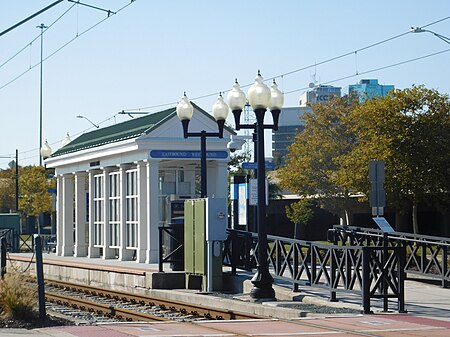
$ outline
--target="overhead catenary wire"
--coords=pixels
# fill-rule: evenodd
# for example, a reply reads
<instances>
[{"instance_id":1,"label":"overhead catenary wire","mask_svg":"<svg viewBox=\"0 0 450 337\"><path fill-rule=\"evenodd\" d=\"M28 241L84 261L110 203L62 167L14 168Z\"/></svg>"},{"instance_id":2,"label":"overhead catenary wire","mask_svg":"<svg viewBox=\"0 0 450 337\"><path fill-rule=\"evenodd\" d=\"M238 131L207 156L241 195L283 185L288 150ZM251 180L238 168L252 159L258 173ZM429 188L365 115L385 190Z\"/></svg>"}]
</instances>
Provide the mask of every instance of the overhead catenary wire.
<instances>
[{"instance_id":1,"label":"overhead catenary wire","mask_svg":"<svg viewBox=\"0 0 450 337\"><path fill-rule=\"evenodd\" d=\"M0 65L0 69L11 61L26 49L33 44L36 40L40 38L40 34L39 34L21 49L12 56L6 60L6 61L1 64ZM43 30L43 34L44 33L54 25L72 9L75 5L76 4L73 4L48 26Z\"/></svg>"},{"instance_id":2,"label":"overhead catenary wire","mask_svg":"<svg viewBox=\"0 0 450 337\"><path fill-rule=\"evenodd\" d=\"M278 78L283 78L290 75L332 62L351 55L356 55L360 52L380 45L402 37L412 33L412 30L407 31L382 40L340 55L329 58L322 61L292 70L281 74L266 78L265 81L271 81ZM157 108L177 104L178 100L174 102L165 103L149 106L135 108L123 109L130 112ZM200 96L192 97L191 100L197 100L217 95L220 92L225 93L229 91L228 89L224 90L219 90L213 93ZM424 28L441 22L450 19L450 15L443 18L424 25L418 28ZM368 72L374 72L374 70L363 72L359 72L356 67L356 74L343 77L342 79L350 78L355 76L362 75ZM418 59L429 57L440 54L448 50L444 50L439 52L431 54L428 56L424 56ZM303 89L297 89L284 93L286 94L307 89L307 88ZM403 62L399 62L398 65L411 62L410 60ZM249 87L251 83L249 84L241 85L242 88ZM329 83L336 82L340 79L329 81ZM387 67L393 67L393 65Z\"/></svg>"},{"instance_id":3,"label":"overhead catenary wire","mask_svg":"<svg viewBox=\"0 0 450 337\"><path fill-rule=\"evenodd\" d=\"M42 59L42 62L45 62L74 41L83 35L96 27L114 15L109 15L83 31L65 43L60 47ZM36 67L40 65L41 61L32 66L1 86L0 85L0 90L1 90L14 82ZM115 12L111 12L111 14L117 14L126 8L130 5L137 0L132 0L131 2L125 5ZM78 3L74 3L69 9L46 29L43 31L44 33L64 15ZM30 43L34 42L41 35L32 40ZM19 53L21 52L29 46L27 43L27 46L22 49ZM12 58L5 63L2 66L11 60ZM13 58L19 54L17 53Z\"/></svg>"},{"instance_id":4,"label":"overhead catenary wire","mask_svg":"<svg viewBox=\"0 0 450 337\"><path fill-rule=\"evenodd\" d=\"M329 84L337 82L354 77L367 74L386 69L394 67L413 62L441 54L445 53L450 51L450 48L443 50L429 54L421 56L407 60L384 66L364 71L359 72L357 73L335 79L323 82L323 84ZM296 92L309 89L307 88L309 87L306 87L297 89L285 92L284 94L290 94Z\"/></svg>"},{"instance_id":5,"label":"overhead catenary wire","mask_svg":"<svg viewBox=\"0 0 450 337\"><path fill-rule=\"evenodd\" d=\"M278 78L284 79L284 77L302 71L337 60L350 55L355 54L360 51L366 50L371 48L396 39L411 33L411 31L405 32L358 49L353 51L336 56L304 67L298 68L288 72L267 78L266 80L270 80ZM357 76L366 74L398 66L434 56L450 51L450 49L446 49L441 51L388 65L364 71L359 71L350 75L324 82L322 84L328 84L333 83ZM109 15L73 38L43 59L43 61L47 60L73 41L79 36L81 36L97 26L109 18ZM159 108L172 105L176 105L178 101L164 103L150 106L128 109L124 109L124 111L128 112ZM228 92L228 90L218 90L213 93L192 97L191 100L197 100L218 95L219 92ZM419 27L424 28L446 20L450 19L450 15L443 18ZM116 118L119 113L117 113L97 124L100 125ZM307 87L283 92L289 94L308 89ZM133 0L115 12L119 13L136 0ZM89 128L73 134L73 136L77 136L91 129ZM31 150L23 151L21 154L29 153L37 150L33 149ZM23 157L24 160L29 159L37 157L36 156ZM55 145L62 140L51 143L51 145ZM24 75L26 71L17 77L19 78ZM252 84L248 84L241 86L244 87L250 86ZM34 67L39 66L39 63L33 66ZM0 89L4 87L3 85Z\"/></svg>"}]
</instances>

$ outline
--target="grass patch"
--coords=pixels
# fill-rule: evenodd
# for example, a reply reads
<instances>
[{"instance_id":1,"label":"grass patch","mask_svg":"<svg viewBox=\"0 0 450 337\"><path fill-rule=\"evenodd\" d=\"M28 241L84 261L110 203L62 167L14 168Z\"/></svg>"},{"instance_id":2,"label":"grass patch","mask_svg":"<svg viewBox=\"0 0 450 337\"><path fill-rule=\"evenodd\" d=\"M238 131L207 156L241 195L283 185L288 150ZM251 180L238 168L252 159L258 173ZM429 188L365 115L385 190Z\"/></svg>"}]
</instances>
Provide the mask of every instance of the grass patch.
<instances>
[{"instance_id":1,"label":"grass patch","mask_svg":"<svg viewBox=\"0 0 450 337\"><path fill-rule=\"evenodd\" d=\"M0 311L3 318L25 319L33 315L33 310L37 302L37 293L36 289L31 288L26 284L22 275L17 273L6 273L3 280L0 280Z\"/></svg>"}]
</instances>

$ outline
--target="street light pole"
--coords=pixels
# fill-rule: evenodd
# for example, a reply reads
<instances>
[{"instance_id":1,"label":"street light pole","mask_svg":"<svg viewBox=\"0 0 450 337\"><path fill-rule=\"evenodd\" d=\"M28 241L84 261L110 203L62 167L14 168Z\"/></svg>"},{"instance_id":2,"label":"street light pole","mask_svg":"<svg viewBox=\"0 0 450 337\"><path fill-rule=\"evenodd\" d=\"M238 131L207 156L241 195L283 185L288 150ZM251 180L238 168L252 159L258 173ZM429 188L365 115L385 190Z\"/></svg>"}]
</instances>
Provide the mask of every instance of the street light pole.
<instances>
[{"instance_id":1,"label":"street light pole","mask_svg":"<svg viewBox=\"0 0 450 337\"><path fill-rule=\"evenodd\" d=\"M258 71L255 83L249 88L248 95L249 102L253 109L256 116L256 124L240 124L240 116L246 100L244 94L236 81L228 95L228 103L233 113L235 120L236 130L243 129L251 129L256 130L257 149L255 158L257 162L257 189L258 193L257 208L258 236L257 263L257 270L251 281L253 284L250 295L254 299L275 298L275 293L272 287L273 279L269 272L267 250L266 210L265 169L264 138L264 129L270 129L277 130L279 116L284 100L283 95L278 88L274 80L270 90L265 84L262 77ZM269 106L273 119L273 125L264 125L264 115Z\"/></svg>"},{"instance_id":2,"label":"street light pole","mask_svg":"<svg viewBox=\"0 0 450 337\"><path fill-rule=\"evenodd\" d=\"M206 139L208 137L214 137L223 138L223 134L224 124L227 117L229 108L223 99L221 94L212 108L214 116L218 125L219 132L215 133L209 133L204 130L200 132L188 132L188 126L193 114L193 107L185 93L181 100L176 107L177 114L182 124L184 138L195 137L199 137L201 144L200 153L201 151L201 158L200 162L201 168L201 198L207 198L207 162Z\"/></svg>"},{"instance_id":3,"label":"street light pole","mask_svg":"<svg viewBox=\"0 0 450 337\"><path fill-rule=\"evenodd\" d=\"M20 212L19 211L19 173L18 154L18 149L16 149L15 154L15 196L15 205L16 213Z\"/></svg>"},{"instance_id":4,"label":"street light pole","mask_svg":"<svg viewBox=\"0 0 450 337\"><path fill-rule=\"evenodd\" d=\"M39 123L39 165L42 166L42 158L40 154L40 153L42 146L42 110L43 105L42 101L43 91L43 30L48 27L46 26L43 23L35 28L41 28L40 39L40 102Z\"/></svg>"},{"instance_id":5,"label":"street light pole","mask_svg":"<svg viewBox=\"0 0 450 337\"><path fill-rule=\"evenodd\" d=\"M411 32L415 33L419 33L426 32L430 33L434 35L440 39L448 44L450 44L450 38L442 35L430 30L425 29L418 27L411 27Z\"/></svg>"}]
</instances>

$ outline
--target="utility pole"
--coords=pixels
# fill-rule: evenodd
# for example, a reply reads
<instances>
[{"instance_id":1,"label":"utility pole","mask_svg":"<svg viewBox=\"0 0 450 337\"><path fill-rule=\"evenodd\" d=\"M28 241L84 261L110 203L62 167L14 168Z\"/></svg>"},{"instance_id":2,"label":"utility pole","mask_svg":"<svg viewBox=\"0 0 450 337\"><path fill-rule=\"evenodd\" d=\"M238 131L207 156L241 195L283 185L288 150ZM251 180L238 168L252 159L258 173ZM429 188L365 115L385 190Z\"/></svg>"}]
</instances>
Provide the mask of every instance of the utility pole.
<instances>
[{"instance_id":1,"label":"utility pole","mask_svg":"<svg viewBox=\"0 0 450 337\"><path fill-rule=\"evenodd\" d=\"M40 153L42 146L42 109L43 103L42 105L43 79L43 33L44 29L49 27L45 26L43 23L35 28L41 28L40 41L40 45L41 43L40 50L40 102L39 123L39 147L38 151L39 159L39 165L42 166L42 157Z\"/></svg>"}]
</instances>

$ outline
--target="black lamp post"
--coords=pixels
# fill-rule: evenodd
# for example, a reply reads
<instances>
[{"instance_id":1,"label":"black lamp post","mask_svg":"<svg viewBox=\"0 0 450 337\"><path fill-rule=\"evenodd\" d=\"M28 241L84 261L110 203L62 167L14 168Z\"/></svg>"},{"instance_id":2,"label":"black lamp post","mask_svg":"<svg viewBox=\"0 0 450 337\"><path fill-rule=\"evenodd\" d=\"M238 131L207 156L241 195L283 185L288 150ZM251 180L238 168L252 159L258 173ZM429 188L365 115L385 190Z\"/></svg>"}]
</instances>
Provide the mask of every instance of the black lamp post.
<instances>
[{"instance_id":1,"label":"black lamp post","mask_svg":"<svg viewBox=\"0 0 450 337\"><path fill-rule=\"evenodd\" d=\"M270 89L265 85L262 77L259 72L255 79L255 83L249 88L248 95L249 102L253 109L256 116L256 124L240 124L240 116L246 100L244 94L236 81L228 95L228 103L233 113L235 120L236 130L243 129L256 129L257 149L256 153L257 169L257 181L258 199L257 203L258 239L257 262L257 271L252 279L253 287L251 291L251 297L258 299L275 297L275 293L272 287L273 279L269 271L267 257L266 206L265 175L264 132L265 129L270 129L277 130L279 117L284 100L283 95L274 81ZM273 119L273 124L269 125L264 125L264 116L268 107L271 111Z\"/></svg>"},{"instance_id":2,"label":"black lamp post","mask_svg":"<svg viewBox=\"0 0 450 337\"><path fill-rule=\"evenodd\" d=\"M201 198L207 198L207 164L206 137L214 137L223 138L223 134L224 124L227 117L229 108L223 100L221 93L212 108L214 116L218 125L219 132L213 133L209 133L204 130L200 132L188 132L189 123L193 115L193 107L185 93L181 100L176 107L177 114L182 123L184 138L193 137L199 137L201 141Z\"/></svg>"}]
</instances>

